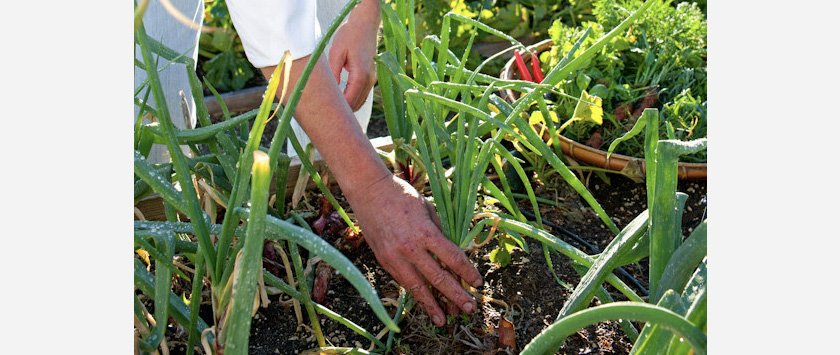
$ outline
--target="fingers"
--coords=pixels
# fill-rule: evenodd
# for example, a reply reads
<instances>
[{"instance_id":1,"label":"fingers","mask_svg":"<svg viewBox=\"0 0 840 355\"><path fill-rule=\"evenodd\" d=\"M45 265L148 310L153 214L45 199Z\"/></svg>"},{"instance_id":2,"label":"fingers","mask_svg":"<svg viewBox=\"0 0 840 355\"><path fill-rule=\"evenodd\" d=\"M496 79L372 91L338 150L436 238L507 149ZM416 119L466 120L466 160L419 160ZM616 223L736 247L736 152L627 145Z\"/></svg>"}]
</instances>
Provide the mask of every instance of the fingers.
<instances>
[{"instance_id":1,"label":"fingers","mask_svg":"<svg viewBox=\"0 0 840 355\"><path fill-rule=\"evenodd\" d=\"M370 77L372 72L359 67L354 61L347 57L346 53L337 53L333 56L330 56L329 60L330 68L336 80L336 82L340 84L342 69L346 68L348 72L347 86L344 91L344 97L351 109L355 112L364 104L367 94L372 87L375 79Z\"/></svg>"},{"instance_id":2,"label":"fingers","mask_svg":"<svg viewBox=\"0 0 840 355\"><path fill-rule=\"evenodd\" d=\"M481 275L469 260L463 251L441 235L437 237L426 238L426 248L434 254L448 267L469 284L475 287L480 287L483 283Z\"/></svg>"},{"instance_id":3,"label":"fingers","mask_svg":"<svg viewBox=\"0 0 840 355\"><path fill-rule=\"evenodd\" d=\"M413 296L417 302L421 304L426 313L431 317L435 326L441 327L445 325L446 319L443 311L435 299L422 276L408 264L402 263L398 263L404 266L399 268L395 272L391 273L399 284L403 286Z\"/></svg>"},{"instance_id":4,"label":"fingers","mask_svg":"<svg viewBox=\"0 0 840 355\"><path fill-rule=\"evenodd\" d=\"M347 86L344 92L344 95L346 100L354 112L357 110L364 104L368 93L371 89L375 80L375 76L373 76L373 69L367 70L365 68L359 67L358 63L353 63L351 62L347 69L349 73L347 81Z\"/></svg>"},{"instance_id":5,"label":"fingers","mask_svg":"<svg viewBox=\"0 0 840 355\"><path fill-rule=\"evenodd\" d=\"M437 289L448 299L454 302L455 305L466 313L472 313L476 308L476 302L461 286L459 282L447 271L442 268L437 261L432 258L424 249L413 256L417 268L429 282L433 286Z\"/></svg>"},{"instance_id":6,"label":"fingers","mask_svg":"<svg viewBox=\"0 0 840 355\"><path fill-rule=\"evenodd\" d=\"M363 102L360 102L359 98L360 94L363 84L359 79L359 75L354 71L349 71L348 79L346 88L344 92L344 96L348 104L354 112L360 108Z\"/></svg>"}]
</instances>

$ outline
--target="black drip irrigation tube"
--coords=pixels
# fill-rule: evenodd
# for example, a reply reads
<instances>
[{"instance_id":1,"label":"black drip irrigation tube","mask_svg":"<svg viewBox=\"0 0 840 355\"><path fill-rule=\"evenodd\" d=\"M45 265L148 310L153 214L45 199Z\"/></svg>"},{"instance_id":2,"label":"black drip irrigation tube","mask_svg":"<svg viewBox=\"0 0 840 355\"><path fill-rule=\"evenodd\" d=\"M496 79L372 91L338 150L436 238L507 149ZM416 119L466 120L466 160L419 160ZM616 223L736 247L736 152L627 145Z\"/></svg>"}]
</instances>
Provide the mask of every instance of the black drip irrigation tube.
<instances>
[{"instance_id":1,"label":"black drip irrigation tube","mask_svg":"<svg viewBox=\"0 0 840 355\"><path fill-rule=\"evenodd\" d=\"M578 243L589 249L592 254L600 254L601 250L595 246L587 242L579 236L572 232L549 221L542 220L542 223L563 234L573 239ZM622 267L614 269L618 272L619 276L623 276L626 280L624 281L630 281L644 296L648 296L649 294L646 288L642 286L639 282ZM532 213L526 210L521 210L522 214L531 219L536 219L536 216Z\"/></svg>"}]
</instances>

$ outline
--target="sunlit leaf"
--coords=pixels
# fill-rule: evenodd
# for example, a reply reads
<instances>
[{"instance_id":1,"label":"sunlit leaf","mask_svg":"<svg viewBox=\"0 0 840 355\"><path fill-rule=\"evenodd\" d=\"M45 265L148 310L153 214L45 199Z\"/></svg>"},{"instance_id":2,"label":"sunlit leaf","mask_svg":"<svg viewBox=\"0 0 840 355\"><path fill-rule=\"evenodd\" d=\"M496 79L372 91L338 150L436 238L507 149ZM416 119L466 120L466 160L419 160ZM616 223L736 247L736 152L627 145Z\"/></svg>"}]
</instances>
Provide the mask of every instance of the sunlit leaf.
<instances>
[{"instance_id":1,"label":"sunlit leaf","mask_svg":"<svg viewBox=\"0 0 840 355\"><path fill-rule=\"evenodd\" d=\"M579 101L575 108L572 120L590 121L599 125L602 124L603 116L602 99L599 97L589 95L587 91L583 90Z\"/></svg>"},{"instance_id":2,"label":"sunlit leaf","mask_svg":"<svg viewBox=\"0 0 840 355\"><path fill-rule=\"evenodd\" d=\"M603 116L602 99L597 96L589 95L587 91L583 90L579 100L574 110L573 116L562 125L557 132L561 132L573 122L582 121L592 122L598 125L601 125L603 121Z\"/></svg>"},{"instance_id":3,"label":"sunlit leaf","mask_svg":"<svg viewBox=\"0 0 840 355\"><path fill-rule=\"evenodd\" d=\"M529 124L533 125L539 123L545 125L546 123L545 119L540 111L534 111L536 112L532 113L529 119ZM549 114L553 122L558 122L559 124L559 119L555 111L550 111Z\"/></svg>"},{"instance_id":4,"label":"sunlit leaf","mask_svg":"<svg viewBox=\"0 0 840 355\"><path fill-rule=\"evenodd\" d=\"M135 251L145 263L147 266L147 270L149 269L150 263L149 254L146 250L142 249L137 249Z\"/></svg>"}]
</instances>

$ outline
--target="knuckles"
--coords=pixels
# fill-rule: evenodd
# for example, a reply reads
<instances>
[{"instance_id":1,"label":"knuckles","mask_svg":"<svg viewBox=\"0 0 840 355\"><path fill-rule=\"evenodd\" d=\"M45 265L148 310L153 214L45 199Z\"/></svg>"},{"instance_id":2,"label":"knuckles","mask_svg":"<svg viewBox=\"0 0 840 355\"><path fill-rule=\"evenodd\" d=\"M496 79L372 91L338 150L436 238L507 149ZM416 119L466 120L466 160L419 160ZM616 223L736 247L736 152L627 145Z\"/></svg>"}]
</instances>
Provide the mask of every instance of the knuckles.
<instances>
[{"instance_id":1,"label":"knuckles","mask_svg":"<svg viewBox=\"0 0 840 355\"><path fill-rule=\"evenodd\" d=\"M417 254L417 248L412 240L405 238L401 238L397 243L397 249L402 254L406 256L411 256Z\"/></svg>"},{"instance_id":2,"label":"knuckles","mask_svg":"<svg viewBox=\"0 0 840 355\"><path fill-rule=\"evenodd\" d=\"M418 299L422 299L421 292L421 291L423 287L421 284L413 283L415 284L407 285L407 291L414 297Z\"/></svg>"},{"instance_id":3,"label":"knuckles","mask_svg":"<svg viewBox=\"0 0 840 355\"><path fill-rule=\"evenodd\" d=\"M450 274L442 269L437 269L439 270L435 271L431 277L427 278L431 284L440 290L442 286L446 285L446 281L452 277Z\"/></svg>"}]
</instances>

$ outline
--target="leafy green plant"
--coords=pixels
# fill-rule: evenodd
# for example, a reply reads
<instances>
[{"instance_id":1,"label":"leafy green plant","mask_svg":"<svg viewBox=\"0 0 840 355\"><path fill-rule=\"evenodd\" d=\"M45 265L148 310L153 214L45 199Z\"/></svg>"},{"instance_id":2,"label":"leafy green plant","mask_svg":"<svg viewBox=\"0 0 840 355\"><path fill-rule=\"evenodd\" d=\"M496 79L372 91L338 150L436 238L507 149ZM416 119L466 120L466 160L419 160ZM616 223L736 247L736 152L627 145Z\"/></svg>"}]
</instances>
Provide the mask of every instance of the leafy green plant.
<instances>
[{"instance_id":1,"label":"leafy green plant","mask_svg":"<svg viewBox=\"0 0 840 355\"><path fill-rule=\"evenodd\" d=\"M192 130L179 130L173 125L156 70L147 70L148 80L137 87L137 93L145 91L144 98L154 94L156 107L147 106L144 100L135 100L141 111L136 125L134 163L136 200L153 193L162 197L168 222L135 221L134 238L138 256L135 260L134 277L138 292L154 301L154 316L149 313L135 294L135 324L140 333L138 343L141 351L151 352L160 345L170 315L189 330L188 353L193 353L193 345L201 343L207 353L247 354L251 318L258 305L265 302L265 283L279 288L305 304L320 346L325 346L314 312L328 315L383 347L381 342L364 329L326 308L311 301L302 268L298 246L306 248L312 256L318 256L338 270L360 293L389 330L398 330L396 323L386 312L375 291L351 261L333 247L306 229L293 225L296 215L287 219L282 199L278 208L268 207L270 178L277 172L277 181L284 181L288 162L280 153L279 144L272 144L267 152L258 145L271 112L282 115L273 142L284 142L291 117L315 61L308 62L284 109L272 103L280 83L280 70L288 70L291 62L288 52L272 75L260 109L235 117L230 117L222 100L225 121L211 125L204 103L201 84L194 70L195 63L148 37L141 22L135 29L135 41L141 48L143 62L135 62L139 69L157 68L156 59L186 63L192 94L196 100L196 115L202 127ZM264 240L287 240L297 274L297 291L261 267ZM165 144L172 159L171 163L153 165L145 159L151 143ZM209 284L213 314L212 326L199 318L198 311L205 280ZM352 1L343 10L313 51L313 58L317 58L323 51L329 38L358 1ZM192 283L190 296L173 294L171 284L173 274ZM190 278L175 261L175 257L188 259L194 267ZM252 127L245 140L232 129L253 120ZM144 113L154 114L157 122L143 125L140 119ZM217 204L226 209L221 224L217 224ZM181 151L182 144L193 150L190 158ZM199 144L206 147L210 154L202 154ZM189 222L181 222L178 214L186 216Z\"/></svg>"},{"instance_id":2,"label":"leafy green plant","mask_svg":"<svg viewBox=\"0 0 840 355\"><path fill-rule=\"evenodd\" d=\"M214 0L205 3L204 24L217 30L211 32L205 31L201 33L199 43L199 53L204 59L202 67L205 73L204 77L216 88L223 91L234 91L242 89L255 75L256 70L245 57L243 46L235 30L224 0Z\"/></svg>"},{"instance_id":3,"label":"leafy green plant","mask_svg":"<svg viewBox=\"0 0 840 355\"><path fill-rule=\"evenodd\" d=\"M670 1L658 1L652 5L640 22L619 34L607 44L600 55L585 63L574 75L572 79L561 82L558 89L569 96L559 98L551 109L556 110L559 117L570 117L576 106L575 101L567 98L580 96L584 90L603 99L604 123L580 122L570 125L563 133L567 138L598 148L611 142L629 130L645 108L659 108L662 115L661 135L683 140L705 137L706 115L706 36L707 26L705 16L697 4L684 2L675 5ZM582 49L588 48L599 35L616 27L622 19L644 4L641 0L596 0L593 4L594 21L583 22L578 27L557 20L548 31L553 41L551 49L539 55L544 66L552 66L562 58L584 31L591 31L593 36L580 45ZM615 152L631 156L642 156L644 143L637 139L624 144ZM687 162L705 162L705 152L698 152L680 158Z\"/></svg>"},{"instance_id":4,"label":"leafy green plant","mask_svg":"<svg viewBox=\"0 0 840 355\"><path fill-rule=\"evenodd\" d=\"M562 6L562 1L553 0L473 1L458 0L445 5L438 1L424 0L416 2L417 12L423 20L419 27L426 33L434 33L442 25L444 16L450 11L466 17L475 19L488 26L496 29L516 38L536 32L544 31L557 16L582 8L588 1L576 2L575 6ZM463 23L453 28L455 32L452 41L452 47L460 47L468 41L472 28L471 24ZM491 35L485 33L476 35L478 40L500 41Z\"/></svg>"},{"instance_id":5,"label":"leafy green plant","mask_svg":"<svg viewBox=\"0 0 840 355\"><path fill-rule=\"evenodd\" d=\"M418 40L425 36L438 34L438 30L443 26L444 17L450 12L472 19L486 26L500 31L514 38L521 39L538 38L543 37L553 21L561 19L565 22L573 24L592 18L591 0L581 0L568 2L557 0L461 0L451 1L429 0L414 1L416 30ZM468 69L475 70L476 66L484 60L485 55L467 50L467 43L505 42L505 40L487 32L475 32L475 40L470 40L475 28L474 24L459 22L452 27L449 49L459 57L463 55L469 56ZM484 72L497 77L503 63L500 59L484 64Z\"/></svg>"},{"instance_id":6,"label":"leafy green plant","mask_svg":"<svg viewBox=\"0 0 840 355\"><path fill-rule=\"evenodd\" d=\"M654 109L647 109L642 118L647 124L645 137L648 169L648 210L642 213L623 230L594 261L562 308L555 322L533 339L523 350L522 354L542 354L560 345L566 336L583 327L606 320L633 320L647 323L641 333L627 333L635 342L632 353L671 354L687 354L691 350L698 354L706 354L706 223L705 219L683 242L680 216L687 196L676 191L678 156L705 149L706 138L686 142L674 140L658 140L659 113ZM650 293L649 302L637 301L613 303L601 299L602 305L585 310L603 282L610 279L615 268L635 262L646 256L650 257L649 277Z\"/></svg>"}]
</instances>

